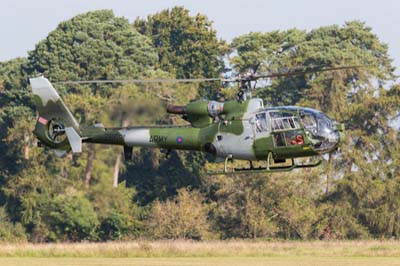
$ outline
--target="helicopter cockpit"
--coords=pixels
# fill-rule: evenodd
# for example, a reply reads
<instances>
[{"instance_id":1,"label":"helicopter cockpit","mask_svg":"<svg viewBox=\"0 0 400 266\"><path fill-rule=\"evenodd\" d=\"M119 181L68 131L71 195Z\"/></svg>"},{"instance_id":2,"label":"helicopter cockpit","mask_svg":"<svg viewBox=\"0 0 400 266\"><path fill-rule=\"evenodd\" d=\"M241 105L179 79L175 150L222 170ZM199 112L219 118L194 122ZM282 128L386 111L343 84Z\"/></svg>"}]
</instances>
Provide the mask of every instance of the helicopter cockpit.
<instances>
[{"instance_id":1,"label":"helicopter cockpit","mask_svg":"<svg viewBox=\"0 0 400 266\"><path fill-rule=\"evenodd\" d=\"M300 118L304 126L305 132L308 138L312 143L314 150L321 153L328 152L335 148L338 144L340 139L340 134L333 121L327 116L323 113L313 109L307 108L299 108Z\"/></svg>"},{"instance_id":2,"label":"helicopter cockpit","mask_svg":"<svg viewBox=\"0 0 400 266\"><path fill-rule=\"evenodd\" d=\"M264 112L256 114L256 133L261 135L265 131L271 130L275 138L275 147L284 147L292 145L304 144L303 134L305 134L312 147L313 150L319 153L323 153L328 152L336 148L339 143L340 139L339 131L334 121L330 119L327 115L319 111L309 108L287 106L285 107L281 107L269 108ZM266 122L269 126L267 127Z\"/></svg>"}]
</instances>

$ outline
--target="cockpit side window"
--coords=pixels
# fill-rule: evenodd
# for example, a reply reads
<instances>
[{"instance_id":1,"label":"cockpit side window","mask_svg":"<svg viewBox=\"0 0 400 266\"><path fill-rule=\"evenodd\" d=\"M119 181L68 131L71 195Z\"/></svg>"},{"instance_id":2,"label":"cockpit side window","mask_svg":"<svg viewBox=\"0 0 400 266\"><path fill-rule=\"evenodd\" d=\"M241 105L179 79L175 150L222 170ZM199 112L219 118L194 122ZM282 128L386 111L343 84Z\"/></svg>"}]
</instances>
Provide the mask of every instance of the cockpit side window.
<instances>
[{"instance_id":1,"label":"cockpit side window","mask_svg":"<svg viewBox=\"0 0 400 266\"><path fill-rule=\"evenodd\" d=\"M315 110L309 109L300 110L300 116L302 123L309 138L313 146L313 149L317 151L325 151L332 150L338 143L340 136L338 131L335 125L330 118L323 113Z\"/></svg>"},{"instance_id":2,"label":"cockpit side window","mask_svg":"<svg viewBox=\"0 0 400 266\"><path fill-rule=\"evenodd\" d=\"M332 128L333 126L330 120L326 117L321 115L318 120L318 127L321 128Z\"/></svg>"},{"instance_id":3,"label":"cockpit side window","mask_svg":"<svg viewBox=\"0 0 400 266\"><path fill-rule=\"evenodd\" d=\"M266 118L266 114L265 112L263 113L256 114L255 124L257 133L259 133L264 132L268 130L267 125Z\"/></svg>"},{"instance_id":4,"label":"cockpit side window","mask_svg":"<svg viewBox=\"0 0 400 266\"><path fill-rule=\"evenodd\" d=\"M308 128L312 128L316 127L316 122L314 116L311 114L306 113L302 118L302 121L305 127Z\"/></svg>"}]
</instances>

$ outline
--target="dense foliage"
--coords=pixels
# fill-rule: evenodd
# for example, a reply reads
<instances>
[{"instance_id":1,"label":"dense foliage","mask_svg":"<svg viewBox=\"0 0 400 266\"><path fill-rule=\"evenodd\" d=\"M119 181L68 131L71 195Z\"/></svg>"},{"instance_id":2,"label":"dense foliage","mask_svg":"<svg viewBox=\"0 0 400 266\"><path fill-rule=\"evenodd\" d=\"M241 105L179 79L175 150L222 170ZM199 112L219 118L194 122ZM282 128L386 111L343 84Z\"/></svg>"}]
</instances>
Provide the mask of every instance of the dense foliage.
<instances>
[{"instance_id":1,"label":"dense foliage","mask_svg":"<svg viewBox=\"0 0 400 266\"><path fill-rule=\"evenodd\" d=\"M295 29L262 33L254 32L235 38L229 46L218 38L206 16L199 14L192 16L181 6L130 22L106 10L86 13L63 22L32 50L27 58L17 58L0 64L0 241L90 241L133 239L138 237L207 239L212 238L352 239L367 238L400 238L400 148L399 119L400 85L393 84L394 72L386 45L363 23L356 21L305 31ZM162 151L134 148L134 162L124 163L118 147L87 145L82 154L59 158L46 148L38 147L31 132L36 119L27 78L42 73L51 80L67 80L169 77L187 78L219 76L225 72L224 58L227 54L233 73L276 71L289 67L308 66L366 65L362 68L311 74L289 78L272 79L269 84L259 84L258 95L268 104L295 104L317 108L346 125L346 138L340 152L325 156L325 163L318 168L285 173L230 176L209 176L202 173L206 160L204 155L192 152L173 152L167 156ZM100 121L109 126L148 124L183 123L180 118L164 114L165 100L177 104L183 104L194 98L217 93L214 84L200 86L167 84L145 85L56 85L79 121L89 125ZM224 89L225 98L232 97L232 90Z\"/></svg>"},{"instance_id":2,"label":"dense foliage","mask_svg":"<svg viewBox=\"0 0 400 266\"><path fill-rule=\"evenodd\" d=\"M165 71L172 73L178 78L188 78L215 77L225 70L224 62L222 55L229 51L229 47L225 41L218 40L216 32L212 27L212 22L209 21L205 15L199 14L192 17L189 15L189 11L182 7L175 7L170 10L167 9L153 15L149 15L146 19L136 19L134 24L138 31L151 39L154 47L158 53L158 67ZM204 97L214 97L220 84L216 83L200 84L199 91L200 95Z\"/></svg>"}]
</instances>

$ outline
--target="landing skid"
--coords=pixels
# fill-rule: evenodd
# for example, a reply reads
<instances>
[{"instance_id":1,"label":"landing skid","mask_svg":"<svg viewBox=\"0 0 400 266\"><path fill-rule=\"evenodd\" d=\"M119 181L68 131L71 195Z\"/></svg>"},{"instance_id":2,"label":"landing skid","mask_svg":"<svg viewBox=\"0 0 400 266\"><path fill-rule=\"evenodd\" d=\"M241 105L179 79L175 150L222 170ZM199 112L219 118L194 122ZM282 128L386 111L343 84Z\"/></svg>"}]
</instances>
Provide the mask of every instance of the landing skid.
<instances>
[{"instance_id":1,"label":"landing skid","mask_svg":"<svg viewBox=\"0 0 400 266\"><path fill-rule=\"evenodd\" d=\"M232 156L228 156L225 158L223 171L207 172L208 174L213 175L241 174L242 173L265 173L284 172L288 172L294 169L299 168L310 168L319 166L323 160L320 158L313 162L302 164L296 164L293 157L290 160L290 164L286 165L279 165L272 163L273 157L271 152L266 161L266 166L254 167L252 161L249 161L249 167L239 168L233 167L228 169L228 162L233 161Z\"/></svg>"}]
</instances>

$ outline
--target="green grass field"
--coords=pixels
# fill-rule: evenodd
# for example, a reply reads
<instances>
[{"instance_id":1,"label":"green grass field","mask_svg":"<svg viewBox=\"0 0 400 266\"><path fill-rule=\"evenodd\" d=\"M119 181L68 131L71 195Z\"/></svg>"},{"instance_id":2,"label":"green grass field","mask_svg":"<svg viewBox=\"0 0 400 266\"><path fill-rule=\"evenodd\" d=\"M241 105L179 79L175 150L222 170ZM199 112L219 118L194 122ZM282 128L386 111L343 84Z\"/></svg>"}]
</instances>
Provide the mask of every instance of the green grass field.
<instances>
[{"instance_id":1,"label":"green grass field","mask_svg":"<svg viewBox=\"0 0 400 266\"><path fill-rule=\"evenodd\" d=\"M0 265L15 266L36 266L61 265L120 266L136 265L145 266L193 266L208 265L215 266L280 265L285 266L298 265L302 266L315 265L400 265L400 242L396 241L327 241L293 242L245 241L239 240L237 241L217 241L203 242L181 241L157 241L153 242L143 241L131 242L50 244L0 244Z\"/></svg>"},{"instance_id":2,"label":"green grass field","mask_svg":"<svg viewBox=\"0 0 400 266\"><path fill-rule=\"evenodd\" d=\"M258 266L289 266L293 265L300 266L317 266L321 265L332 266L368 266L385 265L389 266L400 265L400 258L354 257L305 257L290 256L286 257L218 257L184 258L0 258L0 265L9 266L48 266L52 265L67 266L85 265L96 266L185 266L247 266L251 265Z\"/></svg>"}]
</instances>

